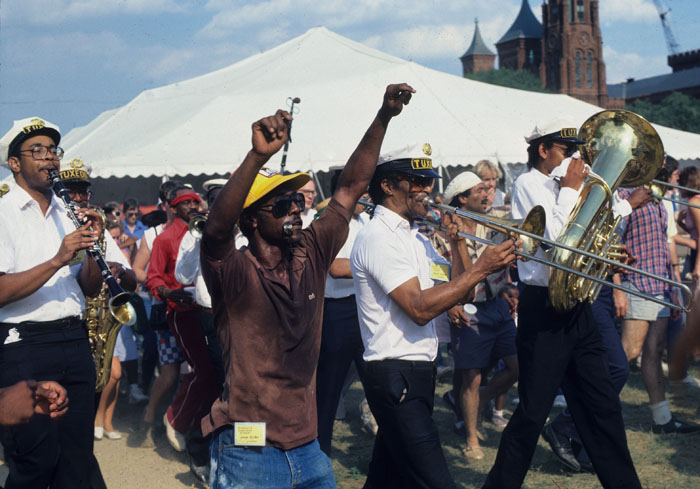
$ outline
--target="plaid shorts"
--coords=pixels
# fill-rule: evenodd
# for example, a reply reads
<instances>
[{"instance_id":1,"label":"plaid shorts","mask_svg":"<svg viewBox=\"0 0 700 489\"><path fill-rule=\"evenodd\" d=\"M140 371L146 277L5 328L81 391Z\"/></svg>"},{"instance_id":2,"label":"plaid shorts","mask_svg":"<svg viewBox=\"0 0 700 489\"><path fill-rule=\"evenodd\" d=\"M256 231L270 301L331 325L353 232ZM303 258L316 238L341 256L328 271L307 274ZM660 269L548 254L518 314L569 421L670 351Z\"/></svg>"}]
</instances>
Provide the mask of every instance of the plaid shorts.
<instances>
[{"instance_id":1,"label":"plaid shorts","mask_svg":"<svg viewBox=\"0 0 700 489\"><path fill-rule=\"evenodd\" d=\"M171 334L169 330L163 330L161 331L156 331L158 342L158 352L160 365L164 365L184 362L184 357L181 349L177 343L175 337Z\"/></svg>"}]
</instances>

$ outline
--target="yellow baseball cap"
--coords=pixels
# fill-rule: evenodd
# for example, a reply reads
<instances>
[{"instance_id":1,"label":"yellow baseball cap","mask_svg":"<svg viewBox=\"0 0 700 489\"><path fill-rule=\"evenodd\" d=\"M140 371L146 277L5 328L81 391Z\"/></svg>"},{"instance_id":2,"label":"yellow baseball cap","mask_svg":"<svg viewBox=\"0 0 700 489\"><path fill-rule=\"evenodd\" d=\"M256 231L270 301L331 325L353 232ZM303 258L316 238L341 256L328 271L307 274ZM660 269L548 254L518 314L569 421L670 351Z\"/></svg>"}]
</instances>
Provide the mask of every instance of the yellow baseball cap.
<instances>
[{"instance_id":1,"label":"yellow baseball cap","mask_svg":"<svg viewBox=\"0 0 700 489\"><path fill-rule=\"evenodd\" d=\"M297 190L307 183L311 178L309 174L305 173L296 173L287 175L283 175L267 168L263 168L258 172L244 203L244 209L246 209L263 199L274 191L280 189L284 192Z\"/></svg>"}]
</instances>

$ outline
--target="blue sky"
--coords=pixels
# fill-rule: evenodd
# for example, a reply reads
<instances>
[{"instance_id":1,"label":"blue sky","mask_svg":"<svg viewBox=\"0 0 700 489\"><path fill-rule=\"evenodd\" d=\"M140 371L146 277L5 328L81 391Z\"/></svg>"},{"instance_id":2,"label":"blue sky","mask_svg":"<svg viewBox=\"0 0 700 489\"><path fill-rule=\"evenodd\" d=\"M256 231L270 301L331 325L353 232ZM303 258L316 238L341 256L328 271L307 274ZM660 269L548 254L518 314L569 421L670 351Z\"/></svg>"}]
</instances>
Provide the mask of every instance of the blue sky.
<instances>
[{"instance_id":1,"label":"blue sky","mask_svg":"<svg viewBox=\"0 0 700 489\"><path fill-rule=\"evenodd\" d=\"M474 17L478 17L482 35L491 48L514 20L522 0L353 0L255 0L4 0L0 5L0 135L10 128L12 120L38 115L60 125L64 134L73 127L85 125L103 111L123 105L144 90L190 78L233 63L299 35L310 28L323 25L337 33L389 53L451 74L462 74L458 57L466 50L473 35ZM600 0L600 13L608 83L670 72L666 64L666 43L653 0ZM698 0L662 0L672 8L670 22L682 50L700 49L700 16ZM541 0L529 0L534 12L541 18Z\"/></svg>"}]
</instances>

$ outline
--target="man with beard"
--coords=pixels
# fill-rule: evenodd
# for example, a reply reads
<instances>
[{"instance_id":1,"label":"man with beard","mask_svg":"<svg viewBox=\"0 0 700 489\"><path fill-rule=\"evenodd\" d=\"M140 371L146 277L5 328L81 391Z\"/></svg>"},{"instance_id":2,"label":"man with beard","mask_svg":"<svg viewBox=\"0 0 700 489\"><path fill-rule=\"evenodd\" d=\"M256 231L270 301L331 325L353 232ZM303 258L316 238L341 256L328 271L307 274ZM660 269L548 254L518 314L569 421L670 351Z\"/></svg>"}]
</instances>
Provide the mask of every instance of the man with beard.
<instances>
[{"instance_id":1,"label":"man with beard","mask_svg":"<svg viewBox=\"0 0 700 489\"><path fill-rule=\"evenodd\" d=\"M215 379L215 372L208 354L201 328L199 307L194 301L194 296L175 278L175 269L180 243L187 231L190 219L197 213L201 198L189 187L175 188L169 195L169 204L176 216L171 225L155 238L148 269L146 285L153 296L167 303L167 319L170 333L182 350L185 359L193 370L185 376L163 419L168 440L175 450L182 451L186 448L186 437L194 427L193 433L198 434L198 422L208 411L211 404L220 392L220 387Z\"/></svg>"},{"instance_id":2,"label":"man with beard","mask_svg":"<svg viewBox=\"0 0 700 489\"><path fill-rule=\"evenodd\" d=\"M455 361L454 392L460 406L466 429L466 445L463 452L468 459L483 459L484 455L479 445L478 416L490 400L506 392L517 379L518 369L515 340L516 328L509 304L497 295L508 279L508 269L504 268L488 276L475 287L472 303L474 311L466 323L463 317L451 314L451 336L451 340ZM471 212L484 213L489 206L489 188L477 174L468 171L460 174L452 180L445 190L444 196L449 205ZM464 232L491 241L503 241L505 235L465 218L462 223ZM486 248L485 244L466 238L466 255L461 258L466 264L476 261ZM505 368L495 373L486 387L480 390L483 369L490 367L497 359L503 359ZM505 217L506 212L491 208L489 215L500 218Z\"/></svg>"},{"instance_id":3,"label":"man with beard","mask_svg":"<svg viewBox=\"0 0 700 489\"><path fill-rule=\"evenodd\" d=\"M421 148L411 147L381 157L367 192L376 206L372 220L358 234L350 259L356 294L361 331L364 347L365 373L363 379L367 400L379 426L365 488L455 488L455 484L448 470L436 427L432 418L438 340L433 319L459 303L468 302L473 288L492 273L515 260L513 240L508 240L497 246L488 246L473 265L466 264L455 250L465 243L457 238L453 226L449 235L453 251L452 281L448 262L437 253L427 237L419 233L415 220L426 216L425 200L439 175L432 169L431 148L426 144Z\"/></svg>"},{"instance_id":4,"label":"man with beard","mask_svg":"<svg viewBox=\"0 0 700 489\"><path fill-rule=\"evenodd\" d=\"M290 114L280 111L253 124L252 148L218 196L209 215L201 246L203 275L212 298L215 319L227 370L224 391L202 423L204 436L212 432L210 485L212 489L243 487L336 488L330 459L320 450L317 440L317 420L315 390L315 374L320 345L325 282L330 266L346 238L353 209L369 183L390 120L401 112L415 90L405 84L387 86L382 106L344 169L335 192L323 214L303 231L300 214L305 208L304 195L297 191L310 179L304 172L284 176L262 167L287 142ZM238 251L235 246L235 224L237 220L250 245Z\"/></svg>"}]
</instances>

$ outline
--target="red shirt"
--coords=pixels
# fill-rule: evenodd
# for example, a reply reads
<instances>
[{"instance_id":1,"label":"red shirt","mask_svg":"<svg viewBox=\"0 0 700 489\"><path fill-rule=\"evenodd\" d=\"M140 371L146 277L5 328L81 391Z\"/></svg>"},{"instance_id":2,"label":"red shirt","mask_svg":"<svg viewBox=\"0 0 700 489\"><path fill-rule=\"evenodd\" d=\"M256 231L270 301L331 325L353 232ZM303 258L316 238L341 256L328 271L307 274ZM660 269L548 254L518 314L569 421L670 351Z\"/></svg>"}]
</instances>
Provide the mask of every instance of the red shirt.
<instances>
[{"instance_id":1,"label":"red shirt","mask_svg":"<svg viewBox=\"0 0 700 489\"><path fill-rule=\"evenodd\" d=\"M301 242L293 249L293 256L288 263L289 283L281 282L272 271L263 267L249 249L237 250L232 246L230 252L220 261L207 256L206 240L202 242L201 253L202 272L212 299L216 327L227 371L222 396L213 403L210 414L201 421L204 436L221 427L238 422L266 422L266 444L288 450L312 441L317 437L316 392L316 368L319 356L326 276L331 263L346 240L351 213L332 199L324 213L302 232Z\"/></svg>"},{"instance_id":2,"label":"red shirt","mask_svg":"<svg viewBox=\"0 0 700 489\"><path fill-rule=\"evenodd\" d=\"M165 300L158 293L157 288L161 286L175 290L184 288L184 285L178 282L174 273L180 243L185 233L188 232L188 224L179 218L176 218L170 226L160 234L154 240L147 272L146 287L150 290L151 294L161 300ZM167 300L168 307L178 311L191 310L195 304L176 304Z\"/></svg>"}]
</instances>

